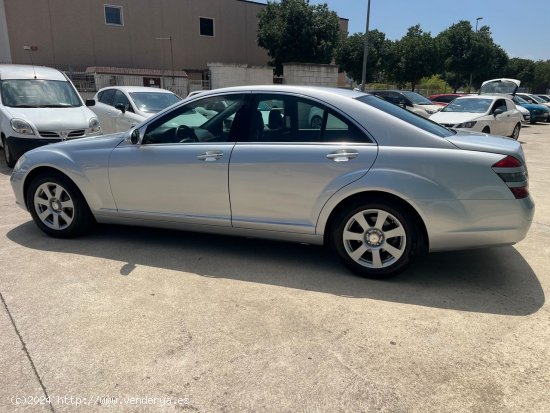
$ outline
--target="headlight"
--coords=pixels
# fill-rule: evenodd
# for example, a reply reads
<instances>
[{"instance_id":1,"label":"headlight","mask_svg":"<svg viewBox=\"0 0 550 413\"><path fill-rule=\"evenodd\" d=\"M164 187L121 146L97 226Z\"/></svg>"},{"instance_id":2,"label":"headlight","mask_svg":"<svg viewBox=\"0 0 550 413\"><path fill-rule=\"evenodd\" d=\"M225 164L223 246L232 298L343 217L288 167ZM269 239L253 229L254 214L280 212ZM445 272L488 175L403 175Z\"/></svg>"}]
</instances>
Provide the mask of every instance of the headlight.
<instances>
[{"instance_id":1,"label":"headlight","mask_svg":"<svg viewBox=\"0 0 550 413\"><path fill-rule=\"evenodd\" d=\"M34 135L34 132L32 128L29 123L23 120L19 119L12 119L10 123L13 130L19 134Z\"/></svg>"},{"instance_id":2,"label":"headlight","mask_svg":"<svg viewBox=\"0 0 550 413\"><path fill-rule=\"evenodd\" d=\"M465 122L460 124L455 127L457 128L473 128L476 124L478 122L474 121L469 121L471 122Z\"/></svg>"},{"instance_id":3,"label":"headlight","mask_svg":"<svg viewBox=\"0 0 550 413\"><path fill-rule=\"evenodd\" d=\"M25 155L22 155L18 160L15 165L13 169L13 171L15 171L19 170L21 166L26 160L26 159Z\"/></svg>"},{"instance_id":4,"label":"headlight","mask_svg":"<svg viewBox=\"0 0 550 413\"><path fill-rule=\"evenodd\" d=\"M91 131L92 132L97 132L101 130L99 120L96 118L91 118L89 122L89 127Z\"/></svg>"}]
</instances>

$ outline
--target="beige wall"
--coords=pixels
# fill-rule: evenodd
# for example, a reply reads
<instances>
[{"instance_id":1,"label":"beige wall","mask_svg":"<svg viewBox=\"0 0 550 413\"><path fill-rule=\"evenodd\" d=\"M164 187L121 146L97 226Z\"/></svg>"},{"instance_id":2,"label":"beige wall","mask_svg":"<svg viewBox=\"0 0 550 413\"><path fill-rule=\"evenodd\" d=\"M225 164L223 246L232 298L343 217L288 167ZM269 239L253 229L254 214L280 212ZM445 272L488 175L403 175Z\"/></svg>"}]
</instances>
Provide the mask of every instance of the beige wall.
<instances>
[{"instance_id":1,"label":"beige wall","mask_svg":"<svg viewBox=\"0 0 550 413\"><path fill-rule=\"evenodd\" d=\"M0 0L0 63L11 63L11 53L7 25L6 17L5 13L4 0Z\"/></svg>"},{"instance_id":2,"label":"beige wall","mask_svg":"<svg viewBox=\"0 0 550 413\"><path fill-rule=\"evenodd\" d=\"M38 46L38 50L32 53L35 63L86 66L140 67L157 69L170 68L171 64L169 41L155 40L156 37L173 37L174 64L175 69L207 69L207 62L220 61L253 65L265 65L269 59L265 50L256 45L256 36L258 21L257 15L263 5L236 0L36 0L4 0L12 58L15 63L29 63L28 52L23 50L24 45ZM104 22L104 4L123 6L124 27L107 26ZM204 37L199 35L199 16L213 18L215 22L215 37Z\"/></svg>"}]
</instances>

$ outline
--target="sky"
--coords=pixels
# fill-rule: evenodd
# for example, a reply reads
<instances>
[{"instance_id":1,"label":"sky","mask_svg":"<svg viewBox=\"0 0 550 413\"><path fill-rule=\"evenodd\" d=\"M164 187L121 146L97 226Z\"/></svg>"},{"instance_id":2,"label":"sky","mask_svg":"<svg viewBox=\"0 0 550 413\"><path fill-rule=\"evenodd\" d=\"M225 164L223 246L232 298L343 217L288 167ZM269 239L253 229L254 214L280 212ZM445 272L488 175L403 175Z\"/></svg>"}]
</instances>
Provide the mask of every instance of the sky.
<instances>
[{"instance_id":1,"label":"sky","mask_svg":"<svg viewBox=\"0 0 550 413\"><path fill-rule=\"evenodd\" d=\"M483 17L478 26L486 25L490 27L495 43L500 45L508 53L509 57L518 57L536 60L550 60L550 0L530 0L526 1L510 0L371 0L370 30L377 29L385 33L387 38L394 40L401 38L410 26L420 24L424 31L429 31L433 36L460 20L469 20L475 28L476 17ZM311 4L327 3L330 9L337 12L340 17L349 19L349 33L364 32L366 23L367 0L310 0Z\"/></svg>"}]
</instances>

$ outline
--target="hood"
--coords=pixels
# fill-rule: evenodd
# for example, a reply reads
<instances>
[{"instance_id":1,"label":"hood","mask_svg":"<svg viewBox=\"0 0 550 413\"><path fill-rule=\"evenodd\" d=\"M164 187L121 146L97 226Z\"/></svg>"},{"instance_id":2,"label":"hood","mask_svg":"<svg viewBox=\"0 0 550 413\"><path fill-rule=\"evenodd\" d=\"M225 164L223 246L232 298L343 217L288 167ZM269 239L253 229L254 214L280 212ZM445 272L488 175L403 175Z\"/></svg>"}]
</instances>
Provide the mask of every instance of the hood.
<instances>
[{"instance_id":1,"label":"hood","mask_svg":"<svg viewBox=\"0 0 550 413\"><path fill-rule=\"evenodd\" d=\"M458 124L466 122L473 121L485 115L484 113L460 112L439 112L429 117L429 119L436 122L440 123L449 124Z\"/></svg>"},{"instance_id":2,"label":"hood","mask_svg":"<svg viewBox=\"0 0 550 413\"><path fill-rule=\"evenodd\" d=\"M520 86L521 82L516 79L512 79L502 78L500 79L496 79L490 80L483 82L478 94L480 95L485 94L510 94L514 96Z\"/></svg>"},{"instance_id":3,"label":"hood","mask_svg":"<svg viewBox=\"0 0 550 413\"><path fill-rule=\"evenodd\" d=\"M114 134L97 136L95 137L81 138L64 141L39 147L30 151L29 153L48 151L75 152L82 151L89 151L114 148L120 144L124 139L128 135L124 132Z\"/></svg>"},{"instance_id":4,"label":"hood","mask_svg":"<svg viewBox=\"0 0 550 413\"><path fill-rule=\"evenodd\" d=\"M522 160L525 163L523 152L520 143L514 139L482 134L473 132L457 131L456 135L446 137L447 140L460 149L481 152L498 153L496 154L510 155Z\"/></svg>"},{"instance_id":5,"label":"hood","mask_svg":"<svg viewBox=\"0 0 550 413\"><path fill-rule=\"evenodd\" d=\"M54 108L20 108L4 107L12 118L16 118L28 121L33 126L40 131L55 131L60 130L83 129L89 128L89 119L98 117L85 106L78 107Z\"/></svg>"},{"instance_id":6,"label":"hood","mask_svg":"<svg viewBox=\"0 0 550 413\"><path fill-rule=\"evenodd\" d=\"M542 113L549 111L548 107L545 106L540 104L533 104L529 103L523 104L516 104L516 108L520 106L530 111L537 110L544 112Z\"/></svg>"}]
</instances>

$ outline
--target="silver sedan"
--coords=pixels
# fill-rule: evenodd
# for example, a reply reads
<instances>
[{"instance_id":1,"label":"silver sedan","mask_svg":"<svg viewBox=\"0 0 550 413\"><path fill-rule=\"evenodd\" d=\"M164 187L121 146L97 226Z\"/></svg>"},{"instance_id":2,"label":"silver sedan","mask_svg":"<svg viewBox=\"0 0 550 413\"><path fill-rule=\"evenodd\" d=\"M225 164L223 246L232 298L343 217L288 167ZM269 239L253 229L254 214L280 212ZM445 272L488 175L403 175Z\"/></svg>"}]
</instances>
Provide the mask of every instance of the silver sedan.
<instances>
[{"instance_id":1,"label":"silver sedan","mask_svg":"<svg viewBox=\"0 0 550 413\"><path fill-rule=\"evenodd\" d=\"M361 275L380 278L401 272L422 252L513 244L524 238L530 226L535 208L529 193L527 170L521 144L511 139L450 130L371 95L349 90L283 86L259 86L219 89L195 96L159 113L126 133L48 145L24 154L15 167L10 180L19 205L30 212L37 226L52 237L73 237L88 231L95 222L140 225L330 245L349 269ZM311 127L311 111L322 114L320 124Z\"/></svg>"}]
</instances>

